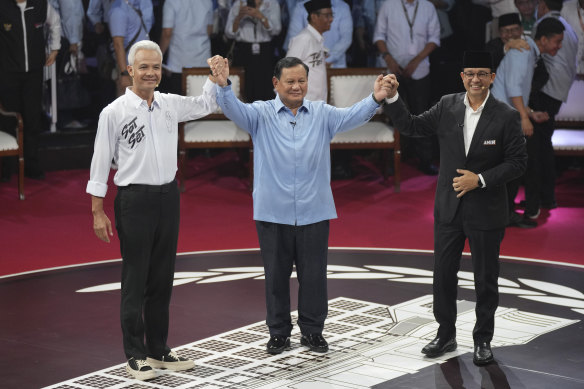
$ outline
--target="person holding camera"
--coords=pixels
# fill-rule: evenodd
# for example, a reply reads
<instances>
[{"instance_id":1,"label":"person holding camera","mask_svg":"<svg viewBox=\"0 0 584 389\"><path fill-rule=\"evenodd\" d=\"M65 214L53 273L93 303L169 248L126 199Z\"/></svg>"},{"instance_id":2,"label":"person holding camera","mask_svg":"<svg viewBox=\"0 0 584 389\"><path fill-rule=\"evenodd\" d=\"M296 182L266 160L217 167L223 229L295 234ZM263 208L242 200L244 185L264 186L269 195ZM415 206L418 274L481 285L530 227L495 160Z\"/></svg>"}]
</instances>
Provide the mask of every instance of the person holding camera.
<instances>
[{"instance_id":1,"label":"person holding camera","mask_svg":"<svg viewBox=\"0 0 584 389\"><path fill-rule=\"evenodd\" d=\"M258 100L269 100L274 98L274 93L271 84L271 76L274 60L274 53L272 41L281 31L281 19L279 2L275 0L248 0L246 1L236 1L231 8L226 23L225 34L229 39L234 39L233 66L240 66L245 68L245 83L246 101L251 102Z\"/></svg>"}]
</instances>

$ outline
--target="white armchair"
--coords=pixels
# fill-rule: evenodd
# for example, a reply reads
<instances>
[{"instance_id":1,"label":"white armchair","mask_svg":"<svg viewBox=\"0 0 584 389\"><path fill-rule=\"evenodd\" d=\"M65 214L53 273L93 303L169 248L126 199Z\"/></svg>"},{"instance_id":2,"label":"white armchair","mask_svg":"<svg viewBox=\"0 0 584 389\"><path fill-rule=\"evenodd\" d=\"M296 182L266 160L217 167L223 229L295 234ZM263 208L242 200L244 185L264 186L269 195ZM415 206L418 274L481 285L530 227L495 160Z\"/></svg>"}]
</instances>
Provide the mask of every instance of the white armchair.
<instances>
[{"instance_id":1,"label":"white armchair","mask_svg":"<svg viewBox=\"0 0 584 389\"><path fill-rule=\"evenodd\" d=\"M250 181L253 168L252 142L249 135L225 117L220 108L214 113L209 115L203 119L179 124L179 159L178 174L181 191L184 191L184 184L187 155L187 149L196 148L248 148L250 155ZM183 92L185 96L199 95L205 82L209 75L209 68L184 68L182 74ZM234 93L239 99L243 95L244 81L244 72L243 68L231 67L230 72L230 79Z\"/></svg>"},{"instance_id":2,"label":"white armchair","mask_svg":"<svg viewBox=\"0 0 584 389\"><path fill-rule=\"evenodd\" d=\"M388 160L389 150L393 150L394 172L394 191L400 192L401 172L400 168L401 160L401 152L398 132L390 125L380 109L371 121L362 126L347 132L336 134L331 143L331 149L381 149L383 154L381 171L386 180L388 176ZM344 69L327 69L328 91L328 103L337 107L348 107L361 100L372 93L373 84L378 75L383 73L386 69L378 68L348 68Z\"/></svg>"}]
</instances>

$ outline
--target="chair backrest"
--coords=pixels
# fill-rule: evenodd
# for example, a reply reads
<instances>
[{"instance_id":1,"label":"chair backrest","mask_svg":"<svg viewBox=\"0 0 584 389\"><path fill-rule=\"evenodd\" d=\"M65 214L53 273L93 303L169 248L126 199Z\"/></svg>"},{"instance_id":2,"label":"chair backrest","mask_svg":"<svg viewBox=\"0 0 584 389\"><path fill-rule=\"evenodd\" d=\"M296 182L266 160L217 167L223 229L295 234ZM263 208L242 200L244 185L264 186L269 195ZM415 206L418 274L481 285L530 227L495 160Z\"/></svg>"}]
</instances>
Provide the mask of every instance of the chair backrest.
<instances>
[{"instance_id":1,"label":"chair backrest","mask_svg":"<svg viewBox=\"0 0 584 389\"><path fill-rule=\"evenodd\" d=\"M203 86L208 78L209 74L209 68L183 68L182 75L182 84L183 94L186 96L196 96L201 94ZM240 67L231 67L229 79L232 84L232 89L237 98L241 99L242 93L244 86L244 69ZM208 116L208 118L219 118L224 119L221 109L220 108L213 114Z\"/></svg>"},{"instance_id":2,"label":"chair backrest","mask_svg":"<svg viewBox=\"0 0 584 389\"><path fill-rule=\"evenodd\" d=\"M561 126L576 127L580 128L584 127L584 79L575 79L571 86L567 100L561 107L558 113L555 117L556 127Z\"/></svg>"},{"instance_id":3,"label":"chair backrest","mask_svg":"<svg viewBox=\"0 0 584 389\"><path fill-rule=\"evenodd\" d=\"M348 68L344 69L327 69L328 93L328 104L341 108L348 107L356 103L372 93L374 83L378 75L383 74L387 70L383 68Z\"/></svg>"}]
</instances>

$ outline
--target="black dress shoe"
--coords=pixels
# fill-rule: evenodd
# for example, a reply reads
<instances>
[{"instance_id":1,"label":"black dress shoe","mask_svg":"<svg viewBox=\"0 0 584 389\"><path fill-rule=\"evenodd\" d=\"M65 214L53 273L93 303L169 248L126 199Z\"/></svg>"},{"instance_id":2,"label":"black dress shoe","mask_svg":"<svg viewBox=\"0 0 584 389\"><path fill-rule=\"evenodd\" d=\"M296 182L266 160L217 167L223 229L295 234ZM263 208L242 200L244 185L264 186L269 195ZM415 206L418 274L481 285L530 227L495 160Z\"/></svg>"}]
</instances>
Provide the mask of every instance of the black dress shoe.
<instances>
[{"instance_id":1,"label":"black dress shoe","mask_svg":"<svg viewBox=\"0 0 584 389\"><path fill-rule=\"evenodd\" d=\"M275 336L271 336L269 342L267 343L266 350L269 354L278 354L282 353L285 349L290 347L290 337L278 335L273 335Z\"/></svg>"},{"instance_id":2,"label":"black dress shoe","mask_svg":"<svg viewBox=\"0 0 584 389\"><path fill-rule=\"evenodd\" d=\"M508 226L510 227L529 228L533 228L537 227L537 222L521 215L516 212L512 212L509 217L509 221Z\"/></svg>"},{"instance_id":3,"label":"black dress shoe","mask_svg":"<svg viewBox=\"0 0 584 389\"><path fill-rule=\"evenodd\" d=\"M443 355L444 353L454 351L457 347L457 343L455 337L447 338L436 337L436 338L424 347L421 352L430 358L434 358Z\"/></svg>"},{"instance_id":4,"label":"black dress shoe","mask_svg":"<svg viewBox=\"0 0 584 389\"><path fill-rule=\"evenodd\" d=\"M301 340L301 344L310 348L310 350L316 352L323 353L328 351L328 344L322 335L323 334L311 334L306 336L302 334Z\"/></svg>"},{"instance_id":5,"label":"black dress shoe","mask_svg":"<svg viewBox=\"0 0 584 389\"><path fill-rule=\"evenodd\" d=\"M490 342L480 342L475 344L473 356L473 363L478 366L486 365L494 361L494 359L491 348Z\"/></svg>"}]
</instances>

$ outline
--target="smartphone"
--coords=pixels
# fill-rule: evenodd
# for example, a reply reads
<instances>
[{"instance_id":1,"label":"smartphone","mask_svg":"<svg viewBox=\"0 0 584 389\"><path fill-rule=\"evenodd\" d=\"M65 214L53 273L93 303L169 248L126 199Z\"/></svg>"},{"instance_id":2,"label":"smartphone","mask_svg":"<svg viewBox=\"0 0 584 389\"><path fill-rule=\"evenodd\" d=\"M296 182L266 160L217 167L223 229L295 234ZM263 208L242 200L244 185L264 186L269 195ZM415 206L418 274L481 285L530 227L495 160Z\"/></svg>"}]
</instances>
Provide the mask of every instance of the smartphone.
<instances>
[{"instance_id":1,"label":"smartphone","mask_svg":"<svg viewBox=\"0 0 584 389\"><path fill-rule=\"evenodd\" d=\"M247 6L253 8L257 7L256 6L256 4L255 0L247 0Z\"/></svg>"}]
</instances>

